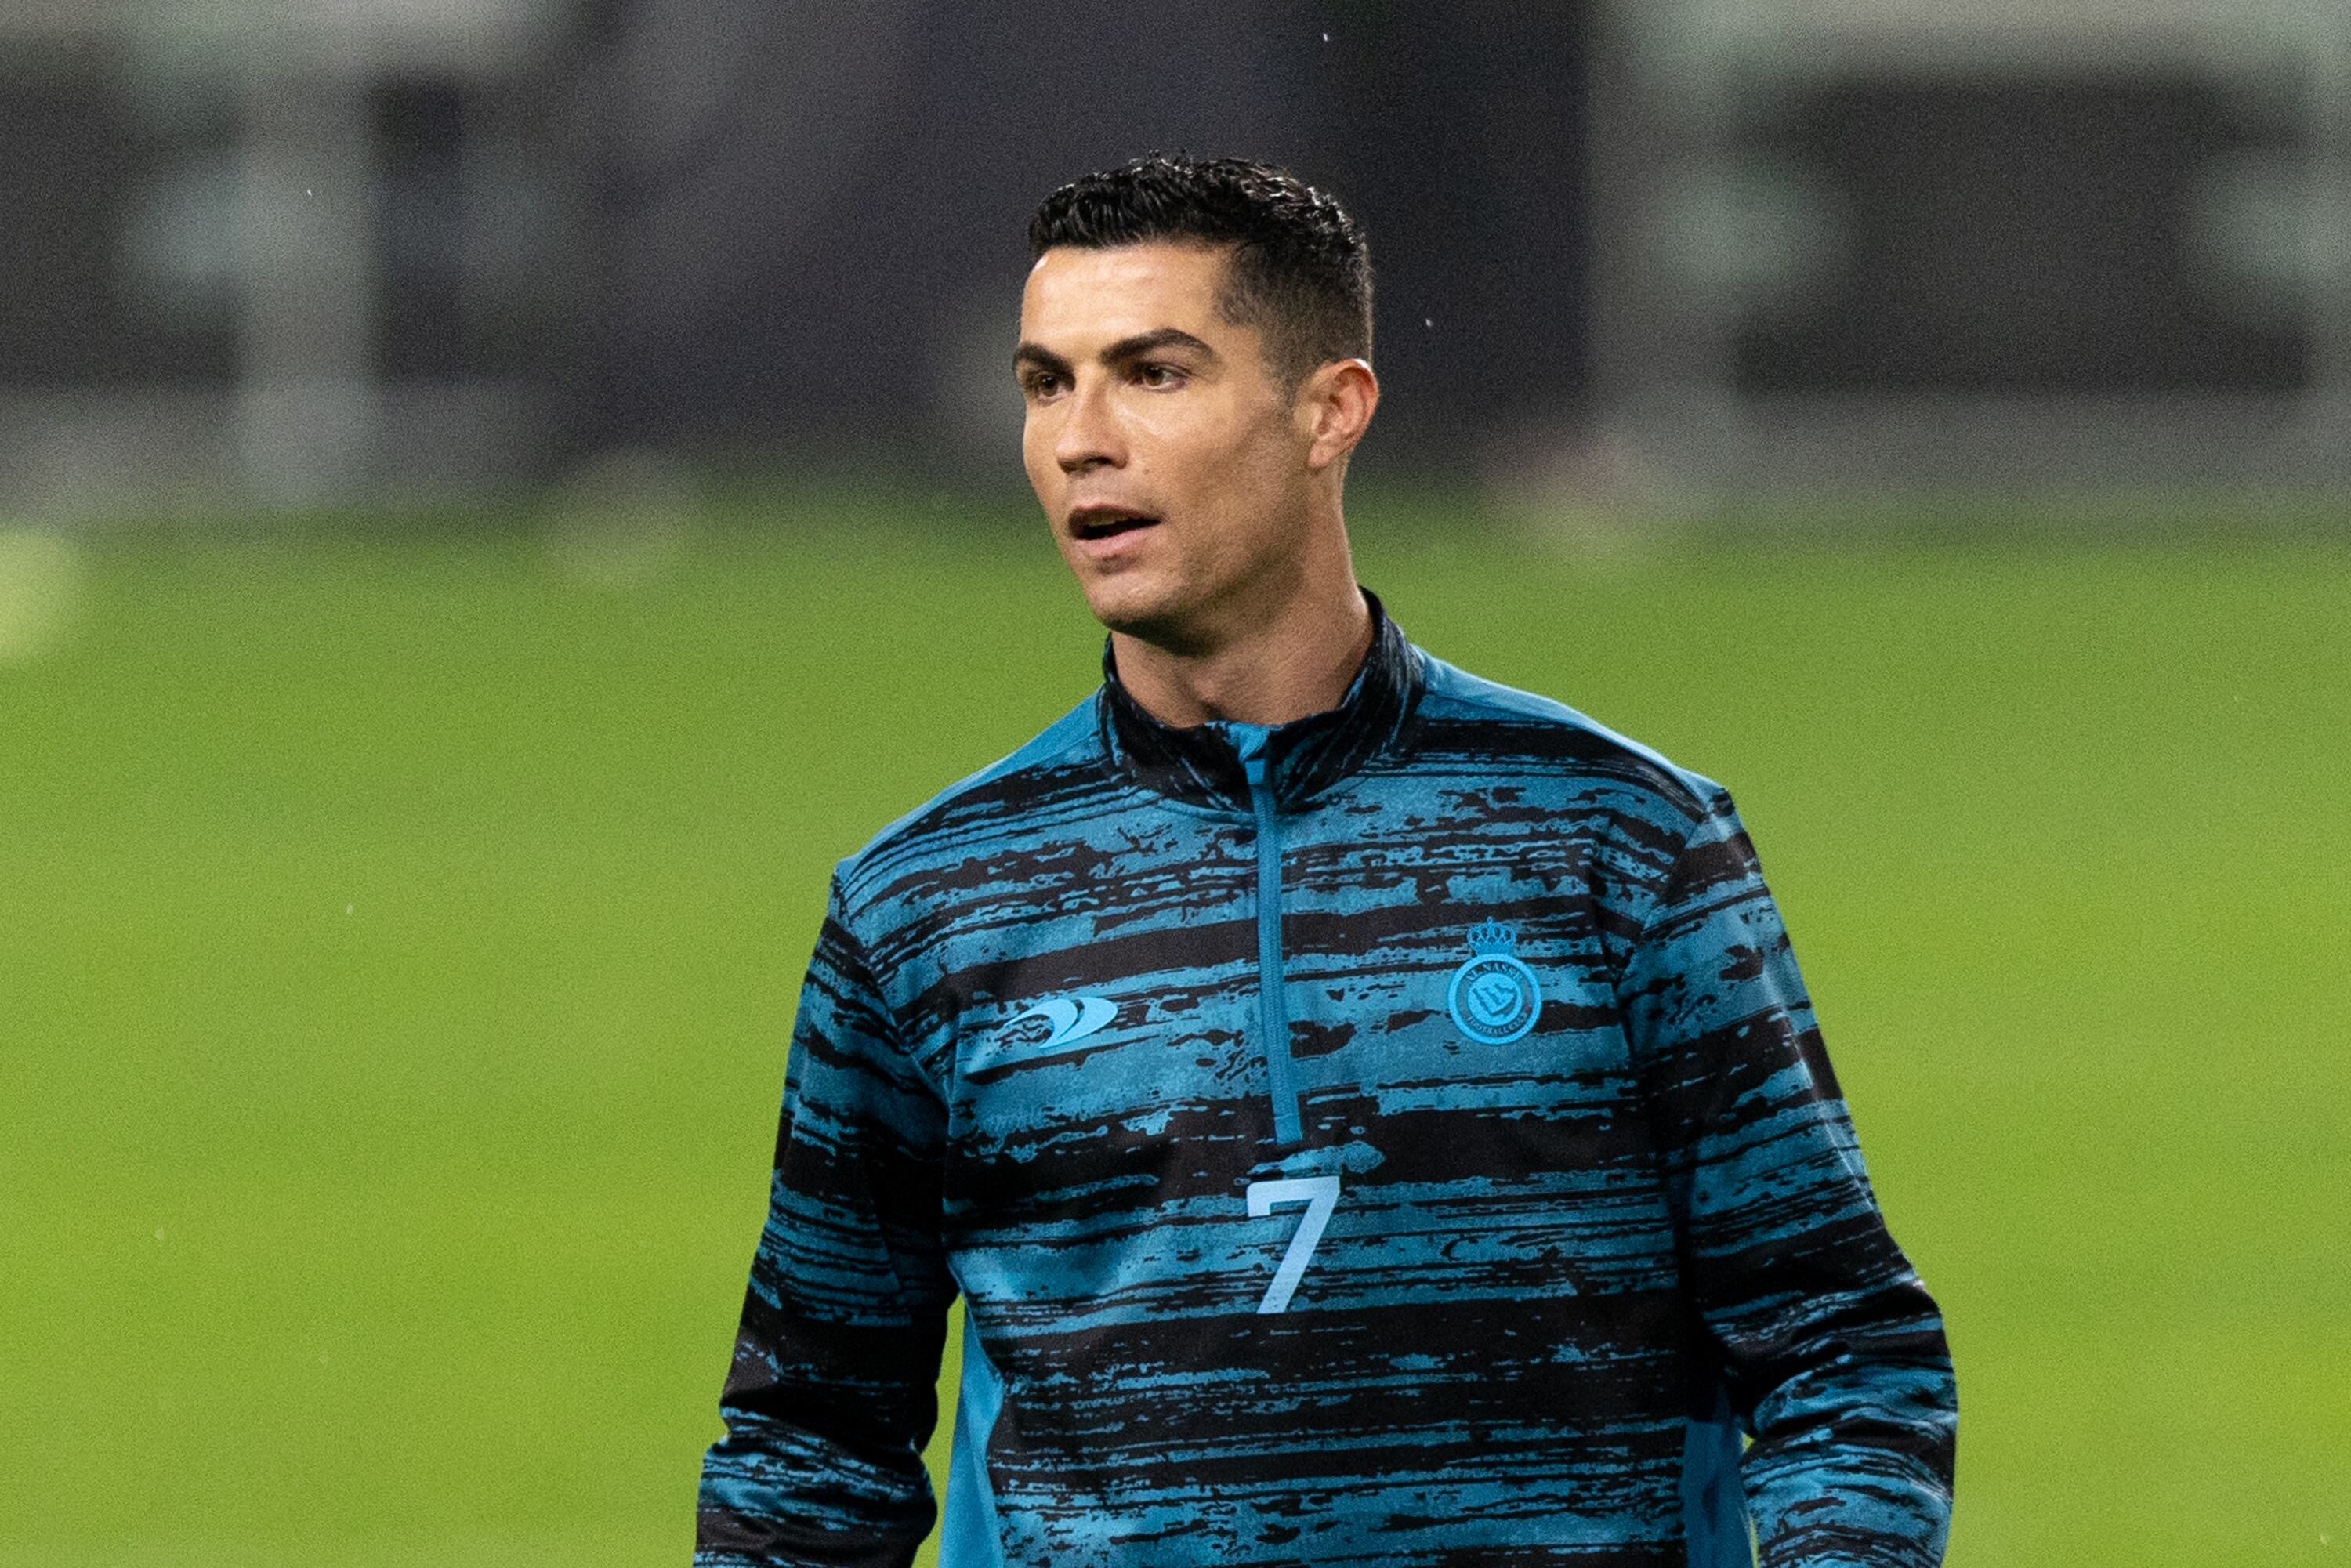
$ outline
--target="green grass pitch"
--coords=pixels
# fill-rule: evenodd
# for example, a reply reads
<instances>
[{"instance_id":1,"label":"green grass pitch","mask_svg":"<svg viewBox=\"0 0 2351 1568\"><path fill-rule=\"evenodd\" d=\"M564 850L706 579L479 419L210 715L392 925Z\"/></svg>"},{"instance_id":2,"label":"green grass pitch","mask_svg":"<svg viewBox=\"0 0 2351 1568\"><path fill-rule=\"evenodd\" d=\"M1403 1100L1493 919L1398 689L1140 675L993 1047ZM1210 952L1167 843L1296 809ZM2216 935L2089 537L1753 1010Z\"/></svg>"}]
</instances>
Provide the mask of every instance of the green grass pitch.
<instances>
[{"instance_id":1,"label":"green grass pitch","mask_svg":"<svg viewBox=\"0 0 2351 1568\"><path fill-rule=\"evenodd\" d=\"M81 558L74 611L0 668L0 1564L651 1564L684 1560L695 1479L759 1216L791 1003L831 862L933 790L1018 744L1092 685L1098 638L1037 527L963 528L868 500L841 528L719 526L643 553L549 547L538 531L95 543ZM1416 639L1476 671L1561 697L1733 787L1782 898L1893 1225L1948 1309L1965 1410L1952 1563L1965 1568L2351 1563L2351 548L2313 540L2036 543L2030 529L1566 552L1518 535L1437 527L1401 507L1364 520L1360 568Z\"/></svg>"}]
</instances>

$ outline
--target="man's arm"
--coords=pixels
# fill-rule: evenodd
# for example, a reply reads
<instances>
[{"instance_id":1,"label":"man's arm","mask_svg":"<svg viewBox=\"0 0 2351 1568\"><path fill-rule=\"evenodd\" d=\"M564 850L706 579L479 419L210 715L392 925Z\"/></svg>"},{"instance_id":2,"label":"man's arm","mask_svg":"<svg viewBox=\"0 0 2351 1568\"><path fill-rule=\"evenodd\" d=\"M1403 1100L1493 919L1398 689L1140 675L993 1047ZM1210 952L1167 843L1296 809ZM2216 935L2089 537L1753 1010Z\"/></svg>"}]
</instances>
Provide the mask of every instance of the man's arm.
<instances>
[{"instance_id":1,"label":"man's arm","mask_svg":"<svg viewBox=\"0 0 2351 1568\"><path fill-rule=\"evenodd\" d=\"M945 1110L935 1090L898 1048L890 1015L858 943L842 920L837 880L797 1009L772 1179L770 1212L755 1257L722 1409L729 1434L707 1452L701 1481L695 1563L701 1568L815 1564L904 1568L929 1531L935 1509L920 1455L936 1420L935 1385L953 1287L939 1236Z\"/></svg>"},{"instance_id":2,"label":"man's arm","mask_svg":"<svg viewBox=\"0 0 2351 1568\"><path fill-rule=\"evenodd\" d=\"M1731 1402L1753 1439L1740 1468L1765 1568L1921 1568L1940 1563L1951 1504L1957 1415L1955 1382L1939 1312L1883 1224L1783 927L1729 798L1719 792L1676 851L1627 960L1624 991L1629 1036L1644 1070L1693 1302L1715 1341Z\"/></svg>"}]
</instances>

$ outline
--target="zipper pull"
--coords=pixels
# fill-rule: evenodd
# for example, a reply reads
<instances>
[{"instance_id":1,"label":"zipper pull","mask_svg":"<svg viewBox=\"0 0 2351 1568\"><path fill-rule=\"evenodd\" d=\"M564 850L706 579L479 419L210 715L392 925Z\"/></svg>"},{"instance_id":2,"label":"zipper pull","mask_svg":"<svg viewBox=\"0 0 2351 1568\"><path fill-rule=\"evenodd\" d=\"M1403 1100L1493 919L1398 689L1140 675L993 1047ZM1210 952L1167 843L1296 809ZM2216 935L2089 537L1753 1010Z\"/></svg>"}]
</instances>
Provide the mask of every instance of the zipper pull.
<instances>
[{"instance_id":1,"label":"zipper pull","mask_svg":"<svg viewBox=\"0 0 2351 1568\"><path fill-rule=\"evenodd\" d=\"M1228 721L1223 727L1242 764L1245 779L1253 795L1262 792L1267 783L1268 744L1270 733L1270 727Z\"/></svg>"}]
</instances>

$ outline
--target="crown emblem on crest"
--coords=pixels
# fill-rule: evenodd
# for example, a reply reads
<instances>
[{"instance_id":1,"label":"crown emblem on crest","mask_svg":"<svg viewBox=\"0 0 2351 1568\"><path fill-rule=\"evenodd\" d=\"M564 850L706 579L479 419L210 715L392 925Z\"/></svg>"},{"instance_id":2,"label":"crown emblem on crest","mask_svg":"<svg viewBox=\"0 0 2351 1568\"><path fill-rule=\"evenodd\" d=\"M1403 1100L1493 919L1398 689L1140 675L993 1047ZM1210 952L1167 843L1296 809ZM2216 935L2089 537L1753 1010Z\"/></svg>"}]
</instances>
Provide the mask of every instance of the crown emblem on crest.
<instances>
[{"instance_id":1,"label":"crown emblem on crest","mask_svg":"<svg viewBox=\"0 0 2351 1568\"><path fill-rule=\"evenodd\" d=\"M1489 920L1480 922L1471 927L1468 933L1468 940L1474 953L1479 956L1513 954L1516 945L1515 928L1508 924Z\"/></svg>"}]
</instances>

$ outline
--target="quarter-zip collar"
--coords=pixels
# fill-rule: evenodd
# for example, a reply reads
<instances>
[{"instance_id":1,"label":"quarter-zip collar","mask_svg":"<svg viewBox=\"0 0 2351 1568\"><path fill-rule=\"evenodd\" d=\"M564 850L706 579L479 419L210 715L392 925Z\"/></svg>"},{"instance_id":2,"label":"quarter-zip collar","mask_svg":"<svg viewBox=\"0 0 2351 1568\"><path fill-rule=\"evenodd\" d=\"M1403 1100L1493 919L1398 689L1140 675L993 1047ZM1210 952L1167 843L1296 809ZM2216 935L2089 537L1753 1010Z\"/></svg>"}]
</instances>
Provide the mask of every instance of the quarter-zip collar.
<instances>
[{"instance_id":1,"label":"quarter-zip collar","mask_svg":"<svg viewBox=\"0 0 2351 1568\"><path fill-rule=\"evenodd\" d=\"M1265 769L1278 810L1292 810L1358 769L1400 737L1421 695L1423 677L1417 654L1371 591L1363 591L1374 622L1374 636L1365 660L1338 706L1271 728L1265 743ZM1106 639L1102 661L1103 685L1096 705L1103 739L1113 766L1163 794L1195 804L1252 812L1251 792L1244 764L1226 727L1213 723L1182 728L1163 723L1134 701L1117 677L1111 644Z\"/></svg>"}]
</instances>

